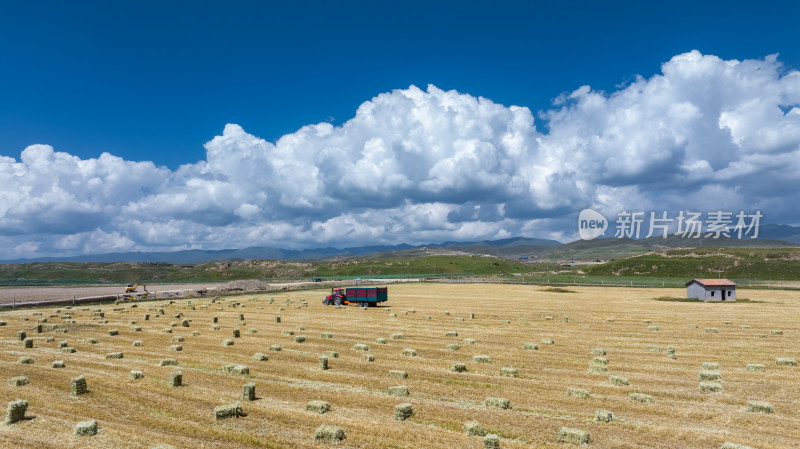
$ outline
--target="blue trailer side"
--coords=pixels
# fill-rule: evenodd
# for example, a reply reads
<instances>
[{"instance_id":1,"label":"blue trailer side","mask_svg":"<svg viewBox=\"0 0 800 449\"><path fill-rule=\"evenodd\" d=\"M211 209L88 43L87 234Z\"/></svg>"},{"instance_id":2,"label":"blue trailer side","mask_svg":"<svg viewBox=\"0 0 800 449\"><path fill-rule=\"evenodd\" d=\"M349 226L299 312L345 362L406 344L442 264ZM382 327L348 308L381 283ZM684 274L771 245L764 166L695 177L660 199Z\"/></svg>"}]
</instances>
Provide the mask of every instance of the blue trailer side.
<instances>
[{"instance_id":1,"label":"blue trailer side","mask_svg":"<svg viewBox=\"0 0 800 449\"><path fill-rule=\"evenodd\" d=\"M365 305L374 306L381 302L384 302L388 300L388 287L356 287L352 288L346 288L346 300L351 303L355 302L361 305Z\"/></svg>"}]
</instances>

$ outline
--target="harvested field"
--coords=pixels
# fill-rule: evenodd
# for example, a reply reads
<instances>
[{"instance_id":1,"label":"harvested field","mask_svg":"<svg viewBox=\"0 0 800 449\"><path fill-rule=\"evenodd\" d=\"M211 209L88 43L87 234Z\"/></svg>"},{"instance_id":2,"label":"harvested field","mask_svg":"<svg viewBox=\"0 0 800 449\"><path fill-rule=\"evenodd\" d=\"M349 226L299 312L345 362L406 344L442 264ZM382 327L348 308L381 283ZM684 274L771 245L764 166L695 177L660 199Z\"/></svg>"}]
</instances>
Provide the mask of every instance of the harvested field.
<instances>
[{"instance_id":1,"label":"harvested field","mask_svg":"<svg viewBox=\"0 0 800 449\"><path fill-rule=\"evenodd\" d=\"M537 286L499 285L404 284L390 287L387 305L368 309L323 307L324 291L304 291L213 299L165 300L99 306L0 311L0 368L2 397L8 402L20 399L28 402L25 419L5 426L0 434L0 447L84 448L173 446L215 448L318 448L332 443L315 442L315 431L322 426L341 427L345 437L334 446L352 448L484 447L483 437L465 434L464 424L477 420L486 434L498 434L502 448L565 448L558 433L563 427L591 434L590 447L717 448L728 442L756 448L793 448L800 439L800 367L776 364L776 358L800 358L800 299L796 292L740 289L737 294L754 302L720 304L654 301L655 297L683 295L679 289L571 288L575 293L548 292ZM704 394L698 387L698 372L706 361L719 364L721 392ZM242 401L244 383L256 384L257 400L241 402L242 413L229 419L215 419L215 408ZM388 394L399 380L386 375L391 369L404 371L409 397ZM241 313L255 333L243 332L231 347L220 344L239 326ZM97 419L98 435L74 437L76 423ZM587 368L598 353L602 347L608 372L590 372ZM72 396L71 378L85 377L89 391ZM404 420L394 419L397 404L412 404L414 414ZM331 409L323 414L305 409L310 401L327 401ZM509 409L483 406L486 398L509 398ZM773 413L748 413L748 403L769 403ZM648 350L648 346L676 347L676 359ZM354 346L367 343L374 362L366 363ZM319 369L319 357L328 350L339 354L329 358L327 371ZM191 321L191 328L169 325L177 314ZM21 330L34 340L33 348L26 348L16 335ZM170 374L182 372L182 387L170 388ZM652 396L653 403L631 401L631 392ZM564 393L570 389L586 390L590 396L578 399ZM249 366L248 373L226 372L221 366ZM7 379L25 375L30 383L14 387ZM554 341L536 350L525 349L526 342ZM304 343L283 332L303 328ZM613 421L595 420L597 410L613 414ZM183 337L181 352L170 351L175 336ZM473 363L475 355L488 355L493 363ZM59 352L58 345L64 340L76 353ZM501 376L503 367L515 368L517 377ZM253 354L269 352L268 360L254 361ZM106 359L106 354L124 352L124 359ZM465 373L450 370L457 362L466 366ZM748 371L748 364L764 365L764 371ZM417 357L402 356L407 347L417 351ZM628 384L609 382L610 376L627 379ZM166 358L175 359L177 365L158 366ZM462 343L459 351L446 349L451 343ZM650 331L648 321L658 324L658 332ZM16 363L27 355L34 364ZM64 361L64 368L52 368L56 360ZM44 324L42 334L34 331L36 324ZM132 378L131 370L142 372L142 377ZM569 321L546 318L569 316Z\"/></svg>"}]
</instances>

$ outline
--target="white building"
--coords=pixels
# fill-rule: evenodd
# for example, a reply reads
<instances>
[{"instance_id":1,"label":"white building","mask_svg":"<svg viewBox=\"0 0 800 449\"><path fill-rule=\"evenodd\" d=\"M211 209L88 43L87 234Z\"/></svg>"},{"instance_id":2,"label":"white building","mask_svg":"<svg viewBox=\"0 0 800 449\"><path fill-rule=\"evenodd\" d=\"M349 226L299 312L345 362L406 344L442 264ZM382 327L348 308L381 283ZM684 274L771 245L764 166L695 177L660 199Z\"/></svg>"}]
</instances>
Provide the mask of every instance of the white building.
<instances>
[{"instance_id":1,"label":"white building","mask_svg":"<svg viewBox=\"0 0 800 449\"><path fill-rule=\"evenodd\" d=\"M735 289L737 284L727 279L694 279L686 284L687 292L687 298L695 298L704 301L736 301L736 296Z\"/></svg>"}]
</instances>

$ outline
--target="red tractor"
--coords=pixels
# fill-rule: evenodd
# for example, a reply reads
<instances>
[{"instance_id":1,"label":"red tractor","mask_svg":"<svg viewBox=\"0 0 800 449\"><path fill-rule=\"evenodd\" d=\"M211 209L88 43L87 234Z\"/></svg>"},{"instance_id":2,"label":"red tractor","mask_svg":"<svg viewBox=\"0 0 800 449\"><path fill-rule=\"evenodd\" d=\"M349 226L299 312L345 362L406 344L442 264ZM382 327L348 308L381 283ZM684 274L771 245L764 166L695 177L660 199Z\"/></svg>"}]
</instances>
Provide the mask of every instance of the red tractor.
<instances>
[{"instance_id":1,"label":"red tractor","mask_svg":"<svg viewBox=\"0 0 800 449\"><path fill-rule=\"evenodd\" d=\"M332 288L331 294L327 296L323 301L323 305L334 305L339 306L343 304L349 304L346 300L346 290L343 288Z\"/></svg>"}]
</instances>

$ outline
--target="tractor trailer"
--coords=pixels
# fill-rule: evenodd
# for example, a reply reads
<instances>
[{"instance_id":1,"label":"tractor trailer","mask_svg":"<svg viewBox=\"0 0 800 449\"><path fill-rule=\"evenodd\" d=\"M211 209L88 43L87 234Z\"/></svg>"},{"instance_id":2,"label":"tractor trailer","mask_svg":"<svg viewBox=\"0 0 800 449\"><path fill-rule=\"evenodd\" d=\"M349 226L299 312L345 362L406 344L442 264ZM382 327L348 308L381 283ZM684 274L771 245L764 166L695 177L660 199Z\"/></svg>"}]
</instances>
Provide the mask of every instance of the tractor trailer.
<instances>
[{"instance_id":1,"label":"tractor trailer","mask_svg":"<svg viewBox=\"0 0 800 449\"><path fill-rule=\"evenodd\" d=\"M362 307L377 306L378 303L387 301L388 297L388 287L355 287L353 288L332 288L330 293L323 301L323 305L343 305L355 303Z\"/></svg>"}]
</instances>

